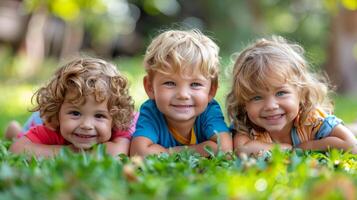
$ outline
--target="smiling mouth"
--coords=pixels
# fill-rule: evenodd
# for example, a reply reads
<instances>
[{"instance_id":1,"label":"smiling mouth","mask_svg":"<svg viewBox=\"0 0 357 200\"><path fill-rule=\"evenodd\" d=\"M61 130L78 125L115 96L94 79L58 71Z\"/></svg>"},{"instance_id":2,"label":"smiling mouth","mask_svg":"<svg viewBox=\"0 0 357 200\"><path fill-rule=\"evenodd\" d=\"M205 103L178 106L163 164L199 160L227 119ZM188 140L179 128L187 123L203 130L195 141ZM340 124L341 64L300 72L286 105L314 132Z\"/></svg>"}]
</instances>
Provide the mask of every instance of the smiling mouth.
<instances>
[{"instance_id":1,"label":"smiling mouth","mask_svg":"<svg viewBox=\"0 0 357 200\"><path fill-rule=\"evenodd\" d=\"M180 108L190 108L194 106L192 105L172 105L173 107Z\"/></svg>"},{"instance_id":2,"label":"smiling mouth","mask_svg":"<svg viewBox=\"0 0 357 200\"><path fill-rule=\"evenodd\" d=\"M95 135L91 135L79 134L75 133L74 135L81 138L93 138L97 136Z\"/></svg>"},{"instance_id":3,"label":"smiling mouth","mask_svg":"<svg viewBox=\"0 0 357 200\"><path fill-rule=\"evenodd\" d=\"M281 118L284 114L276 114L278 115L267 116L263 117L264 119L269 120L276 120Z\"/></svg>"}]
</instances>

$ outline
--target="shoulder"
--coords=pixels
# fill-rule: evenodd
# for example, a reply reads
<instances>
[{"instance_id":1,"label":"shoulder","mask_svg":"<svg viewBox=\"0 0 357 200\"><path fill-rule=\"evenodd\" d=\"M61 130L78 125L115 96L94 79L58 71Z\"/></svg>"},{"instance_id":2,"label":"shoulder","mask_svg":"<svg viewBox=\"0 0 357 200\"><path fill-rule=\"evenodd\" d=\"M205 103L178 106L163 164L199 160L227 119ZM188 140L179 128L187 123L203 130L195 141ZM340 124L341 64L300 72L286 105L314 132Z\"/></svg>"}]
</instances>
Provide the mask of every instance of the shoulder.
<instances>
[{"instance_id":1,"label":"shoulder","mask_svg":"<svg viewBox=\"0 0 357 200\"><path fill-rule=\"evenodd\" d=\"M57 133L57 132L49 128L44 125L38 125L33 127L29 130L28 134L45 135L52 135Z\"/></svg>"},{"instance_id":2,"label":"shoulder","mask_svg":"<svg viewBox=\"0 0 357 200\"><path fill-rule=\"evenodd\" d=\"M336 117L337 116L327 114L326 112L319 108L316 108L309 113L305 121L304 121L302 126L298 126L298 131L300 138L301 141L305 141L313 139L320 139L329 135L334 127L341 123L343 121Z\"/></svg>"},{"instance_id":3,"label":"shoulder","mask_svg":"<svg viewBox=\"0 0 357 200\"><path fill-rule=\"evenodd\" d=\"M198 119L211 119L222 118L224 119L223 113L219 104L216 100L212 99L208 104L206 108L198 117Z\"/></svg>"},{"instance_id":4,"label":"shoulder","mask_svg":"<svg viewBox=\"0 0 357 200\"><path fill-rule=\"evenodd\" d=\"M208 103L208 107L215 106L220 106L217 100L213 99Z\"/></svg>"},{"instance_id":5,"label":"shoulder","mask_svg":"<svg viewBox=\"0 0 357 200\"><path fill-rule=\"evenodd\" d=\"M154 100L150 99L146 100L140 107L140 109L145 108L156 108L156 102Z\"/></svg>"},{"instance_id":6,"label":"shoulder","mask_svg":"<svg viewBox=\"0 0 357 200\"><path fill-rule=\"evenodd\" d=\"M303 122L303 125L308 126L312 126L317 127L315 126L320 126L323 122L329 115L326 112L319 108L316 108L309 112L306 118Z\"/></svg>"},{"instance_id":7,"label":"shoulder","mask_svg":"<svg viewBox=\"0 0 357 200\"><path fill-rule=\"evenodd\" d=\"M157 134L159 133L161 129L165 129L166 125L166 122L163 115L158 109L154 100L147 100L141 105L140 110L139 116L136 125L136 129L133 136L135 137L140 135L140 136L144 135L153 134Z\"/></svg>"},{"instance_id":8,"label":"shoulder","mask_svg":"<svg viewBox=\"0 0 357 200\"><path fill-rule=\"evenodd\" d=\"M153 100L149 99L150 100L146 100L140 107L140 116L143 113L148 113L155 114L160 113L160 112L157 107L156 104L157 103Z\"/></svg>"},{"instance_id":9,"label":"shoulder","mask_svg":"<svg viewBox=\"0 0 357 200\"><path fill-rule=\"evenodd\" d=\"M31 128L25 136L35 143L46 144L54 145L55 144L63 144L65 143L64 139L61 134L43 125L39 125L32 128Z\"/></svg>"},{"instance_id":10,"label":"shoulder","mask_svg":"<svg viewBox=\"0 0 357 200\"><path fill-rule=\"evenodd\" d=\"M116 129L114 128L112 131L112 136L111 140L114 140L115 138L122 137L126 138L130 140L132 136L132 135L135 131L136 130L136 126L139 115L139 113L135 113L132 121L131 125L128 130L124 130Z\"/></svg>"},{"instance_id":11,"label":"shoulder","mask_svg":"<svg viewBox=\"0 0 357 200\"><path fill-rule=\"evenodd\" d=\"M147 100L142 104L140 108L139 117L137 123L137 125L145 122L150 123L160 123L163 121L165 121L163 115L158 108L157 109L156 102L153 100Z\"/></svg>"},{"instance_id":12,"label":"shoulder","mask_svg":"<svg viewBox=\"0 0 357 200\"><path fill-rule=\"evenodd\" d=\"M222 111L219 103L214 99L212 99L208 104L206 109L205 109L204 113L208 113L215 112L222 113Z\"/></svg>"}]
</instances>

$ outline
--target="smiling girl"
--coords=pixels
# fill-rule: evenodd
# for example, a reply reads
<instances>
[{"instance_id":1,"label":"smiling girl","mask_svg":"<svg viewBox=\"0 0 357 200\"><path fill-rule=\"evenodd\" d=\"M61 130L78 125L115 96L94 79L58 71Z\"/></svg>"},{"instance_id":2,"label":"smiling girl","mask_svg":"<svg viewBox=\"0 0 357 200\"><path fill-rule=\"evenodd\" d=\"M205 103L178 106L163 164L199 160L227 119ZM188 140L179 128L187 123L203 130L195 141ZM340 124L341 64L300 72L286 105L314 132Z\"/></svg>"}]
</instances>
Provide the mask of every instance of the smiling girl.
<instances>
[{"instance_id":1,"label":"smiling girl","mask_svg":"<svg viewBox=\"0 0 357 200\"><path fill-rule=\"evenodd\" d=\"M297 148L323 151L333 148L352 151L357 154L356 140L351 131L341 124L341 120L332 114L332 105L328 95L328 86L324 81L320 81L317 74L309 72L308 65L303 56L303 50L299 45L287 43L282 37L274 37L270 40L261 39L241 52L236 60L234 65L232 89L227 98L227 104L228 114L232 123L232 131L234 135L234 150L238 153L254 154L269 150L277 143L283 149Z\"/></svg>"},{"instance_id":2,"label":"smiling girl","mask_svg":"<svg viewBox=\"0 0 357 200\"><path fill-rule=\"evenodd\" d=\"M128 154L131 135L134 130L133 123L134 116L133 112L134 108L132 97L128 93L128 80L120 74L115 66L101 59L89 58L76 58L59 69L54 75L48 84L42 87L34 94L33 98L36 99L37 105L32 111L39 111L41 117L45 125L40 124L33 127L23 136L18 139L11 145L10 150L15 153L24 153L32 155L49 157L56 155L63 146L67 146L76 151L91 149L95 145L101 143L105 145L107 153L111 155L117 155L121 153Z\"/></svg>"}]
</instances>

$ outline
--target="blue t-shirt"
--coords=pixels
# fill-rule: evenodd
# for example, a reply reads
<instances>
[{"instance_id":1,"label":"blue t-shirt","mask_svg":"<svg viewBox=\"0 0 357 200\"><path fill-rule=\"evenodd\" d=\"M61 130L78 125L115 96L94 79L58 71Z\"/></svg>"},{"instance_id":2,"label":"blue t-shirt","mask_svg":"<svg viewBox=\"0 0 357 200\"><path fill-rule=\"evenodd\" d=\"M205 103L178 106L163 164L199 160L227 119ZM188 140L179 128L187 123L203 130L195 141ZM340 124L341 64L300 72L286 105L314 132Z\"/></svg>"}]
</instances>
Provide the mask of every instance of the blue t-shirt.
<instances>
[{"instance_id":1,"label":"blue t-shirt","mask_svg":"<svg viewBox=\"0 0 357 200\"><path fill-rule=\"evenodd\" d=\"M136 130L133 135L133 137L143 136L151 140L153 143L158 144L166 148L178 146L183 145L176 141L175 139L169 131L164 115L159 111L154 100L148 100L144 102L140 109L140 114L136 126ZM197 139L197 143L201 143L210 139L215 133L228 132L229 130L226 124L220 107L217 101L212 100L208 105L204 112L197 117L194 124L194 132Z\"/></svg>"}]
</instances>

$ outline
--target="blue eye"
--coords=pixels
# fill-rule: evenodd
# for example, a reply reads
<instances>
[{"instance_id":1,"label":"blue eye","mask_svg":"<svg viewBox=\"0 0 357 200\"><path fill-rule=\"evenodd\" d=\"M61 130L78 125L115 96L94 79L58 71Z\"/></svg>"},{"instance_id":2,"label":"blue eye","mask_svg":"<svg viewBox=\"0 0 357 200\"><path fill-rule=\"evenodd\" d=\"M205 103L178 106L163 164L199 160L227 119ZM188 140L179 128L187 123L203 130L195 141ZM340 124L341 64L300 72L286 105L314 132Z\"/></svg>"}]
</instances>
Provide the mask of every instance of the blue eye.
<instances>
[{"instance_id":1,"label":"blue eye","mask_svg":"<svg viewBox=\"0 0 357 200\"><path fill-rule=\"evenodd\" d=\"M276 96L282 96L288 93L285 91L278 91L276 94Z\"/></svg>"},{"instance_id":2,"label":"blue eye","mask_svg":"<svg viewBox=\"0 0 357 200\"><path fill-rule=\"evenodd\" d=\"M193 83L191 83L191 87L197 88L195 87L200 87L203 85L201 83L195 82Z\"/></svg>"},{"instance_id":3,"label":"blue eye","mask_svg":"<svg viewBox=\"0 0 357 200\"><path fill-rule=\"evenodd\" d=\"M255 96L250 99L252 101L257 101L262 99L262 97L260 96Z\"/></svg>"}]
</instances>

